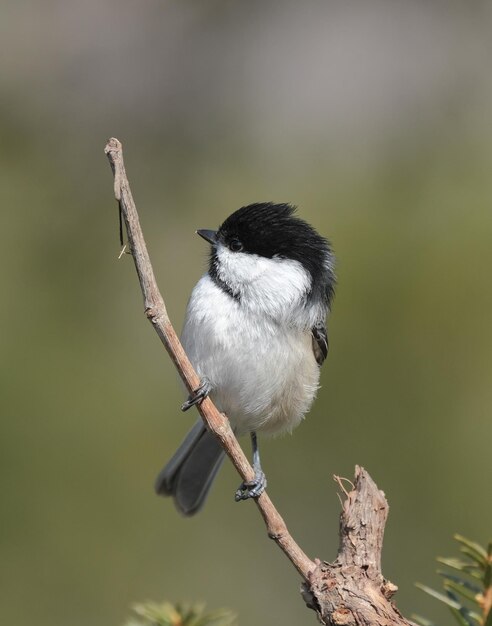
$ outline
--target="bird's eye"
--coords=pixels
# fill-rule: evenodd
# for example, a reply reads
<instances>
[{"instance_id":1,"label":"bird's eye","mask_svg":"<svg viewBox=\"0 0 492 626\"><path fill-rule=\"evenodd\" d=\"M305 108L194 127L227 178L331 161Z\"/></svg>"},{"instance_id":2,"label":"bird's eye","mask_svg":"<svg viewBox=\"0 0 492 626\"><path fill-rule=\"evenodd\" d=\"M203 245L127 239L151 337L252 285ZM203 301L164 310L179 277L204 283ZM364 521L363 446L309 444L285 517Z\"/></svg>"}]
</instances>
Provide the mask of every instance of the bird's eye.
<instances>
[{"instance_id":1,"label":"bird's eye","mask_svg":"<svg viewBox=\"0 0 492 626\"><path fill-rule=\"evenodd\" d=\"M234 239L232 239L229 245L230 250L236 252L238 252L242 250L243 248L243 244L236 238Z\"/></svg>"}]
</instances>

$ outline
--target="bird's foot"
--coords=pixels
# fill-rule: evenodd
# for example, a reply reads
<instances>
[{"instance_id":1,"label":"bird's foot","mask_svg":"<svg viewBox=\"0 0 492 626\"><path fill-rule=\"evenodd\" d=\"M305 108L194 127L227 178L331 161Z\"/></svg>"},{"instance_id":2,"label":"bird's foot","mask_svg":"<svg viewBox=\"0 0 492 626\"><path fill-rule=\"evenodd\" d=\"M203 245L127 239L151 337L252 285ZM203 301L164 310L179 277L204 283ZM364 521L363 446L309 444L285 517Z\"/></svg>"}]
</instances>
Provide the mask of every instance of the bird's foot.
<instances>
[{"instance_id":1,"label":"bird's foot","mask_svg":"<svg viewBox=\"0 0 492 626\"><path fill-rule=\"evenodd\" d=\"M212 389L212 386L210 382L207 378L203 378L198 388L193 391L189 396L186 402L184 402L180 409L184 412L188 410L192 407L196 405L201 403L210 393Z\"/></svg>"},{"instance_id":2,"label":"bird's foot","mask_svg":"<svg viewBox=\"0 0 492 626\"><path fill-rule=\"evenodd\" d=\"M235 494L235 501L237 502L251 498L256 498L260 496L266 488L267 484L265 473L259 468L255 468L255 478L251 481L245 481L240 485Z\"/></svg>"}]
</instances>

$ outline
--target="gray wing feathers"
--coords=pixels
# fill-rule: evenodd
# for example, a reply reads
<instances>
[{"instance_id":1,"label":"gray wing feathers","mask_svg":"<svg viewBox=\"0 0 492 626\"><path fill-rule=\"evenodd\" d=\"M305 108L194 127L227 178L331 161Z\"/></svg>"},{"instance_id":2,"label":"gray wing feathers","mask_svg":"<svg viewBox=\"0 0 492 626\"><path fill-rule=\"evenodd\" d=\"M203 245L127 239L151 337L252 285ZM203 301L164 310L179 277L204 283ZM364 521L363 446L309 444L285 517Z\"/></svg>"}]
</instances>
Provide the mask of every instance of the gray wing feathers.
<instances>
[{"instance_id":1,"label":"gray wing feathers","mask_svg":"<svg viewBox=\"0 0 492 626\"><path fill-rule=\"evenodd\" d=\"M209 490L224 458L224 452L217 440L206 429L203 423L200 419L188 434L172 458L160 472L155 483L155 490L158 494L166 496L171 495L179 511L186 516L190 516L196 513L202 507Z\"/></svg>"},{"instance_id":2,"label":"gray wing feathers","mask_svg":"<svg viewBox=\"0 0 492 626\"><path fill-rule=\"evenodd\" d=\"M327 356L329 347L327 331L325 323L320 322L311 329L312 335L313 341L312 341L315 358L319 366L322 365Z\"/></svg>"}]
</instances>

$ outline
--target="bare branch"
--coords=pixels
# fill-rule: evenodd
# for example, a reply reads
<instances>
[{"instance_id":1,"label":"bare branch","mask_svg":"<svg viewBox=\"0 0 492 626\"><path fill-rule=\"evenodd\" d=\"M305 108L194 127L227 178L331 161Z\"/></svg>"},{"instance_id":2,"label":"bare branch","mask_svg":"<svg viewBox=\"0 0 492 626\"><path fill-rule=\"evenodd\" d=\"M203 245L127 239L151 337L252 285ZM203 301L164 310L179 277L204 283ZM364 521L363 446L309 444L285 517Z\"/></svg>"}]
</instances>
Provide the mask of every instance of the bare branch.
<instances>
[{"instance_id":1,"label":"bare branch","mask_svg":"<svg viewBox=\"0 0 492 626\"><path fill-rule=\"evenodd\" d=\"M307 605L315 610L322 624L369 626L408 626L412 623L404 619L390 600L398 588L384 578L381 572L381 553L384 529L388 511L387 500L364 469L356 467L355 485L347 481L352 488L348 493L339 477L335 477L346 498L342 505L340 521L340 545L337 559L333 564L310 560L290 535L285 523L265 491L255 501L265 522L268 534L280 547L304 580L302 592ZM129 248L134 260L143 296L145 312L169 354L186 386L190 392L197 388L200 381L185 353L169 319L163 299L157 286L124 167L121 142L112 137L104 148L114 173L114 190L127 230ZM197 408L208 429L214 433L243 480L253 480L254 472L238 443L226 416L218 411L210 399L206 398Z\"/></svg>"},{"instance_id":2,"label":"bare branch","mask_svg":"<svg viewBox=\"0 0 492 626\"><path fill-rule=\"evenodd\" d=\"M143 295L145 312L168 352L186 386L190 392L197 388L200 382L198 377L187 357L169 319L164 301L158 289L125 170L121 144L116 138L110 138L105 149L113 171L115 196L119 204L126 227L130 251L133 257ZM266 493L264 492L255 500L265 522L268 534L280 547L304 579L308 580L309 573L315 569L315 563L309 559L289 534L286 524ZM239 445L226 416L219 412L210 399L206 398L198 408L200 414L206 425L217 437L242 479L247 481L254 479L254 471Z\"/></svg>"}]
</instances>

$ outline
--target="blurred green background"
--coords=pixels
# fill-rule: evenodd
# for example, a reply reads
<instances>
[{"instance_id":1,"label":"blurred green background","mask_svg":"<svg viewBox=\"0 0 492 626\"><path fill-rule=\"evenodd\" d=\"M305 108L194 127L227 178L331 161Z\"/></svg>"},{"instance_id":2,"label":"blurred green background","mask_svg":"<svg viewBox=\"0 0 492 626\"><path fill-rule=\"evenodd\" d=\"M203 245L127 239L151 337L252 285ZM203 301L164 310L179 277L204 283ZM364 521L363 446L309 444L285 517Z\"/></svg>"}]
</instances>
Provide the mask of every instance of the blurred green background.
<instances>
[{"instance_id":1,"label":"blurred green background","mask_svg":"<svg viewBox=\"0 0 492 626\"><path fill-rule=\"evenodd\" d=\"M17 625L119 626L127 616L130 603L151 599L206 601L210 607L227 606L238 612L241 624L316 624L298 594L298 575L266 535L255 506L232 502L239 477L225 465L204 511L194 519L181 519L170 502L153 496L153 478L196 417L178 411L183 396L171 364L143 315L141 297L130 257L118 258L117 212L109 166L102 149L111 134L124 142L127 168L156 272L173 320L179 330L189 292L205 268L207 251L193 230L216 227L235 208L254 201L287 201L332 241L338 258L339 287L329 327L331 351L322 373L322 389L308 418L293 436L261 443L270 494L306 553L330 560L336 556L339 504L332 474L352 476L355 463L364 465L388 496L390 511L383 556L384 574L401 587L395 600L406 615L416 612L449 624L445 610L412 586L418 580L436 586L434 556L454 553L453 531L485 543L491 534L492 336L492 115L491 2L316 1L294 2L71 0L43 2L4 0L0 8L0 216L3 238L1 333L2 373L0 567L0 621Z\"/></svg>"}]
</instances>

